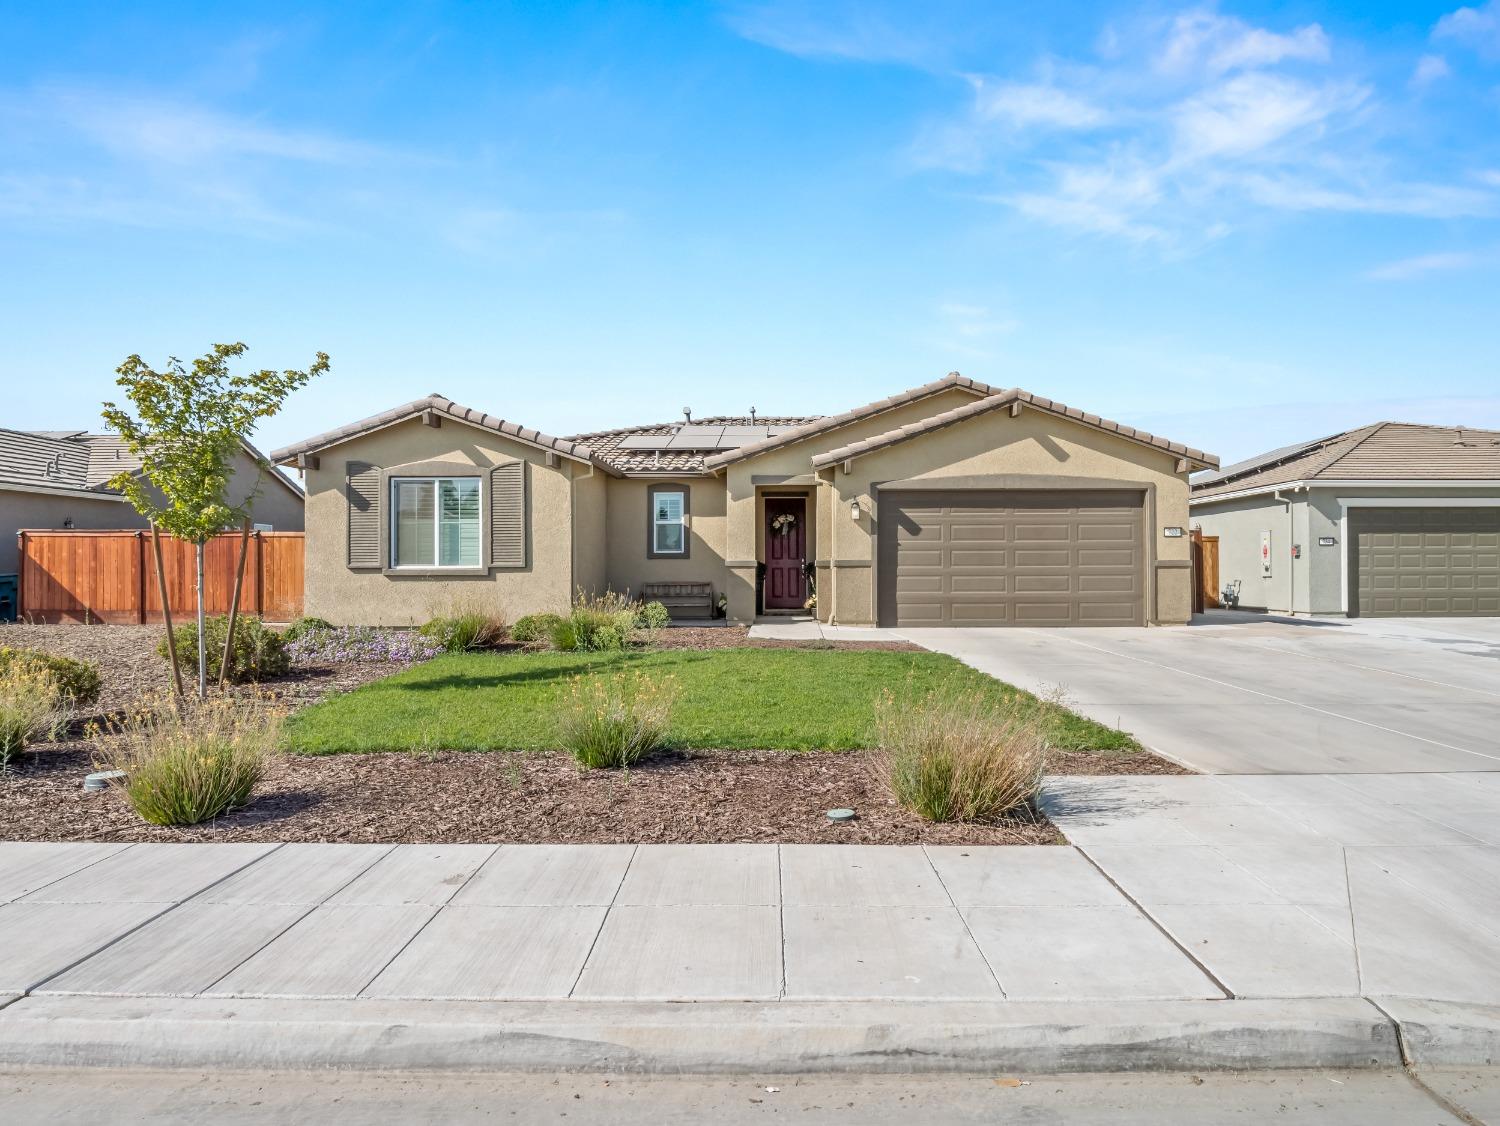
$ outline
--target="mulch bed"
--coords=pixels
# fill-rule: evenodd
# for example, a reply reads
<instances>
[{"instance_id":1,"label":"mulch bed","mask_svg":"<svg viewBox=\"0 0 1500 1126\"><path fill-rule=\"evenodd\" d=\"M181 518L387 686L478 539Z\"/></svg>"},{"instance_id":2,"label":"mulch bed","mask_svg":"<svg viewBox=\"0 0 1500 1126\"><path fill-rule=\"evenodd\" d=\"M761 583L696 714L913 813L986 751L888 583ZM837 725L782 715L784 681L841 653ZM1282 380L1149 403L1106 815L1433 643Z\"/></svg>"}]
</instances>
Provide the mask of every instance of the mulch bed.
<instances>
[{"instance_id":1,"label":"mulch bed","mask_svg":"<svg viewBox=\"0 0 1500 1126\"><path fill-rule=\"evenodd\" d=\"M392 753L315 757L276 755L250 806L210 824L177 830L147 825L113 792L83 794L81 777L96 767L80 721L69 741L29 749L0 774L0 840L67 841L179 841L625 843L708 842L1012 844L1062 844L1062 837L1040 813L987 825L933 825L907 812L889 795L865 754L704 751L660 754L627 772L581 770L565 753ZM155 651L159 626L0 625L0 645L33 647L98 663L105 683L98 710L105 714L170 689L169 672ZM392 663L299 668L288 677L246 690L290 710L388 675L400 668ZM666 648L798 647L918 650L907 642L813 642L748 640L744 626L663 630L657 643ZM1148 753L1098 754L1059 752L1048 769L1058 774L1176 774L1190 772ZM855 821L835 825L824 814L836 806L856 809Z\"/></svg>"},{"instance_id":2,"label":"mulch bed","mask_svg":"<svg viewBox=\"0 0 1500 1126\"><path fill-rule=\"evenodd\" d=\"M211 824L176 830L147 825L113 792L83 794L79 783L91 764L86 750L58 746L27 754L0 778L0 840L180 841L630 843L786 842L827 843L1051 844L1063 839L1045 818L1008 820L992 825L933 825L905 811L885 792L865 756L855 753L701 752L661 754L625 772L581 769L564 753L395 753L317 757L277 756L250 806ZM853 807L859 815L853 822L834 824L824 814L835 807Z\"/></svg>"}]
</instances>

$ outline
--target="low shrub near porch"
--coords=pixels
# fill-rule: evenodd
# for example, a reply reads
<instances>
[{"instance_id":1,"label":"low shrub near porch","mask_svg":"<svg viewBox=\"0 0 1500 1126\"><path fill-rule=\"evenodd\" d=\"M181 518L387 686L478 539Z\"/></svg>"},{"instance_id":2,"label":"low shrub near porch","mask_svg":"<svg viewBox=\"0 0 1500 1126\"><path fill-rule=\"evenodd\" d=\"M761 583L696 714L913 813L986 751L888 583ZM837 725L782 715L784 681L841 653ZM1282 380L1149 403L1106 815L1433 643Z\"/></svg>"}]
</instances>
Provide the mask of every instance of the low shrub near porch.
<instances>
[{"instance_id":1,"label":"low shrub near porch","mask_svg":"<svg viewBox=\"0 0 1500 1126\"><path fill-rule=\"evenodd\" d=\"M449 654L342 695L331 697L293 716L287 727L290 748L312 754L406 750L555 750L564 745L561 721L575 683L626 672L674 682L676 703L660 742L667 748L742 750L852 750L877 747L876 704L887 690L926 696L941 689L969 693L999 702L1026 695L945 655L923 652L743 648L739 649L605 652L513 652ZM1049 745L1065 750L1131 751L1140 749L1129 735L1086 719L1056 705L1038 701Z\"/></svg>"}]
</instances>

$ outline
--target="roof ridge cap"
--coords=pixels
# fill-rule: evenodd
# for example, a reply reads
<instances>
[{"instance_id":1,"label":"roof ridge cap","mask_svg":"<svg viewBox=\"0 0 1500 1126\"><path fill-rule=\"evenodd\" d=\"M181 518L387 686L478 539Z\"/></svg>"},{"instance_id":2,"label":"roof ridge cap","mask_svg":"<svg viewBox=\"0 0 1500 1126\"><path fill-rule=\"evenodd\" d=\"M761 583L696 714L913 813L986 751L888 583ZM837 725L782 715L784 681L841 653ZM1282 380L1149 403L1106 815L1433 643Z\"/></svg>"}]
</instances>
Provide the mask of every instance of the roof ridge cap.
<instances>
[{"instance_id":1,"label":"roof ridge cap","mask_svg":"<svg viewBox=\"0 0 1500 1126\"><path fill-rule=\"evenodd\" d=\"M1346 448L1337 451L1314 467L1307 477L1318 477L1348 456L1390 424L1389 422L1378 422L1341 433L1337 438L1347 437L1365 431ZM1334 439L1328 439L1325 444L1331 444Z\"/></svg>"}]
</instances>

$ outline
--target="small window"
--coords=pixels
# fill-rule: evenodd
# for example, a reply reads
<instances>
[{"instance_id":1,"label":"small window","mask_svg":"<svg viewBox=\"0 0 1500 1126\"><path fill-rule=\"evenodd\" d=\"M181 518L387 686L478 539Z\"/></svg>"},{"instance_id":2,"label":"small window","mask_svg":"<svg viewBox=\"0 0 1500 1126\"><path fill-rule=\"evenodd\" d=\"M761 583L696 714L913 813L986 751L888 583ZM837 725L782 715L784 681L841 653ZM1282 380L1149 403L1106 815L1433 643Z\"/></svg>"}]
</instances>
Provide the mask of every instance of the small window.
<instances>
[{"instance_id":1,"label":"small window","mask_svg":"<svg viewBox=\"0 0 1500 1126\"><path fill-rule=\"evenodd\" d=\"M686 554L685 495L682 491L670 490L656 490L652 495L652 553L657 554Z\"/></svg>"},{"instance_id":2,"label":"small window","mask_svg":"<svg viewBox=\"0 0 1500 1126\"><path fill-rule=\"evenodd\" d=\"M392 567L478 567L482 565L480 482L478 478L392 479Z\"/></svg>"}]
</instances>

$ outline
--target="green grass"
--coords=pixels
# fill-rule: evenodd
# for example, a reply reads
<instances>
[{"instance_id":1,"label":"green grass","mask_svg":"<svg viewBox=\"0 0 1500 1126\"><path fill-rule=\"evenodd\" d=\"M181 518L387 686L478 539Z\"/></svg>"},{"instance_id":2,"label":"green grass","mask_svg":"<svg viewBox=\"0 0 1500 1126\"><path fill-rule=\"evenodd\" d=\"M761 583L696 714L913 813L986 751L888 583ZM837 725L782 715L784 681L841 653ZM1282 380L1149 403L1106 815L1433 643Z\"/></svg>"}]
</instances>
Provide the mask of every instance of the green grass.
<instances>
[{"instance_id":1,"label":"green grass","mask_svg":"<svg viewBox=\"0 0 1500 1126\"><path fill-rule=\"evenodd\" d=\"M726 649L711 651L668 650L622 653L460 653L445 655L350 692L334 696L296 714L287 725L290 749L311 754L408 750L539 750L557 748L557 708L572 676L628 669L677 678L679 698L665 742L670 748L852 750L873 745L875 701L884 690L921 695L941 687L1007 696L1019 692L946 656L932 653L803 649ZM1059 708L1048 723L1052 745L1069 750L1138 750L1130 736Z\"/></svg>"}]
</instances>

